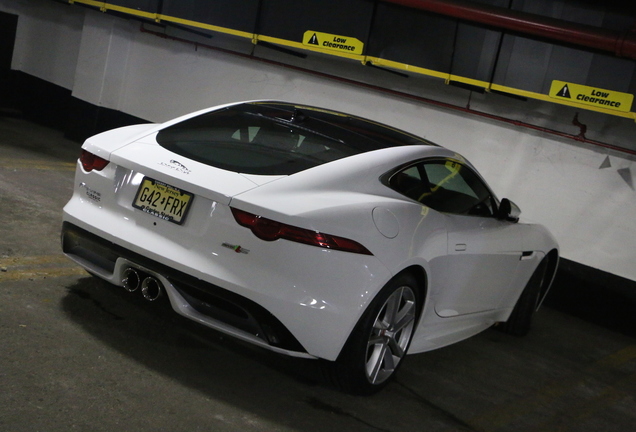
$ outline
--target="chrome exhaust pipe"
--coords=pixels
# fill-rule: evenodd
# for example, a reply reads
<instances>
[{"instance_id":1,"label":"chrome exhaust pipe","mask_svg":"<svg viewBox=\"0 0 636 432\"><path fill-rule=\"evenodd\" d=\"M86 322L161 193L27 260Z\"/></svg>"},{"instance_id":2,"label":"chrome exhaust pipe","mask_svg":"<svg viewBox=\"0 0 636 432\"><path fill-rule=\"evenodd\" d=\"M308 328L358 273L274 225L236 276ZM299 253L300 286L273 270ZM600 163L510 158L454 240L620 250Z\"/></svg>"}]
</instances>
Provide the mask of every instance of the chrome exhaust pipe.
<instances>
[{"instance_id":1,"label":"chrome exhaust pipe","mask_svg":"<svg viewBox=\"0 0 636 432\"><path fill-rule=\"evenodd\" d=\"M131 268L126 268L123 274L122 283L124 288L129 292L134 292L140 287L141 283L141 277L135 269Z\"/></svg>"},{"instance_id":2,"label":"chrome exhaust pipe","mask_svg":"<svg viewBox=\"0 0 636 432\"><path fill-rule=\"evenodd\" d=\"M163 289L161 284L156 278L148 276L144 279L141 285L141 292L144 298L149 301L154 301L161 297Z\"/></svg>"}]
</instances>

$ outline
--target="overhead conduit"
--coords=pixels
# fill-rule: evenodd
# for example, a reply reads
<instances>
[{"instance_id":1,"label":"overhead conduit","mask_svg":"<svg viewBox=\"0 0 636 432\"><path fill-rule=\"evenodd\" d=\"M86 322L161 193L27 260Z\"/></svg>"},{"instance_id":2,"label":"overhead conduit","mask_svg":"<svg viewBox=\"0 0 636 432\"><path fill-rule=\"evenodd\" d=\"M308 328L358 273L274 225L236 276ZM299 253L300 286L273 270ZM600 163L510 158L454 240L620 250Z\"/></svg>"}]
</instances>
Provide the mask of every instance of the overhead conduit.
<instances>
[{"instance_id":1,"label":"overhead conduit","mask_svg":"<svg viewBox=\"0 0 636 432\"><path fill-rule=\"evenodd\" d=\"M582 46L588 48L610 52L617 56L636 60L636 31L621 32L562 20L553 18L499 7L460 0L383 0L383 1L468 21L566 43Z\"/></svg>"}]
</instances>

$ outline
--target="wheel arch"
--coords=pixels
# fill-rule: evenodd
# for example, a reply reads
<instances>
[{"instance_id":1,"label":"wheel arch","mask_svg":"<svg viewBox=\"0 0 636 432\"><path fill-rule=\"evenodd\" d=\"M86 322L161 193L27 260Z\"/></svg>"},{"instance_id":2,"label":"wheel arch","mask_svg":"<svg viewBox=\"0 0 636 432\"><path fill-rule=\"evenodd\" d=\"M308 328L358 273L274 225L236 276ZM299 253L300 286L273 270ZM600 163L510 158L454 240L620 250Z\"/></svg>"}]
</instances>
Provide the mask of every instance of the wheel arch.
<instances>
[{"instance_id":1,"label":"wheel arch","mask_svg":"<svg viewBox=\"0 0 636 432\"><path fill-rule=\"evenodd\" d=\"M415 264L411 265L411 266L404 269L397 274L391 279L393 279L403 274L407 273L414 277L417 283L417 287L421 295L419 300L423 303L420 306L420 311L422 306L424 306L424 300L428 291L428 276L425 271L423 267Z\"/></svg>"},{"instance_id":2,"label":"wheel arch","mask_svg":"<svg viewBox=\"0 0 636 432\"><path fill-rule=\"evenodd\" d=\"M560 256L559 255L559 251L555 248L547 253L544 259L546 260L546 269L544 279L541 288L539 305L542 304L550 289L553 283L556 276Z\"/></svg>"},{"instance_id":3,"label":"wheel arch","mask_svg":"<svg viewBox=\"0 0 636 432\"><path fill-rule=\"evenodd\" d=\"M341 349L340 354L349 341L367 309L371 307L373 303L380 293L389 283L403 275L407 274L413 277L417 283L418 305L418 313L416 319L417 324L423 314L423 309L426 302L426 297L428 290L428 277L425 269L421 265L413 264L398 272L388 279L381 289L372 296L361 311L354 326L351 330L347 339Z\"/></svg>"},{"instance_id":4,"label":"wheel arch","mask_svg":"<svg viewBox=\"0 0 636 432\"><path fill-rule=\"evenodd\" d=\"M410 266L405 268L390 279L392 280L398 277L403 274L409 274L414 277L417 283L418 297L418 314L416 320L418 324L423 312L428 292L428 276L425 269L421 266L416 264Z\"/></svg>"},{"instance_id":5,"label":"wheel arch","mask_svg":"<svg viewBox=\"0 0 636 432\"><path fill-rule=\"evenodd\" d=\"M421 317L427 291L427 283L428 279L425 269L415 264L405 268L391 277L377 294L373 297L364 310L353 330L349 335L336 360L322 362L326 376L337 388L349 393L361 395L366 395L374 393L384 387L391 377L385 378L379 383L367 383L368 376L364 377L364 370L351 363L360 359L362 349L368 349L369 334L375 326L371 325L373 320L377 320L388 299L393 293L397 293L403 283L410 286L414 284L414 288L418 304L413 326L410 330L409 345ZM400 359L407 354L408 345L400 355ZM393 371L393 374L402 363L401 359ZM365 341L363 346L359 341Z\"/></svg>"}]
</instances>

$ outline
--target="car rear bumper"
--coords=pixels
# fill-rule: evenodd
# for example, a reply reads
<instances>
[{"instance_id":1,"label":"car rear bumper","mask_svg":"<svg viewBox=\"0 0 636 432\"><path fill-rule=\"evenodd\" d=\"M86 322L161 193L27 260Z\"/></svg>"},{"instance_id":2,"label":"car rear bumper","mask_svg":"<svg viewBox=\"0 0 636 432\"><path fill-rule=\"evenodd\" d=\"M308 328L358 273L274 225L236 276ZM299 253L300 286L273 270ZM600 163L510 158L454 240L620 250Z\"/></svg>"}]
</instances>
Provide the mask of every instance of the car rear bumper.
<instances>
[{"instance_id":1,"label":"car rear bumper","mask_svg":"<svg viewBox=\"0 0 636 432\"><path fill-rule=\"evenodd\" d=\"M178 313L201 324L240 339L283 354L298 357L314 358L279 320L261 306L244 297L171 268L99 237L69 222L64 222L62 230L62 247L65 254L93 274L117 286L124 286L125 272L129 269L135 270L140 276L140 281L148 277L154 278L166 294L173 309Z\"/></svg>"}]
</instances>

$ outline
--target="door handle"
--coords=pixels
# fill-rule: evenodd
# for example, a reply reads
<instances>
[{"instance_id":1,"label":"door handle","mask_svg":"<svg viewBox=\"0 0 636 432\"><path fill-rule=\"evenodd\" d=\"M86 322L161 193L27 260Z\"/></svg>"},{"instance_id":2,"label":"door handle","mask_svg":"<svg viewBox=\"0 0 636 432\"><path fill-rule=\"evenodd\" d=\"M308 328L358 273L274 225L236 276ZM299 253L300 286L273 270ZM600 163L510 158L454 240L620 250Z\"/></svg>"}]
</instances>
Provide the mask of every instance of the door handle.
<instances>
[{"instance_id":1,"label":"door handle","mask_svg":"<svg viewBox=\"0 0 636 432\"><path fill-rule=\"evenodd\" d=\"M533 258L535 254L535 252L533 251L525 251L521 253L520 260L529 260Z\"/></svg>"}]
</instances>

